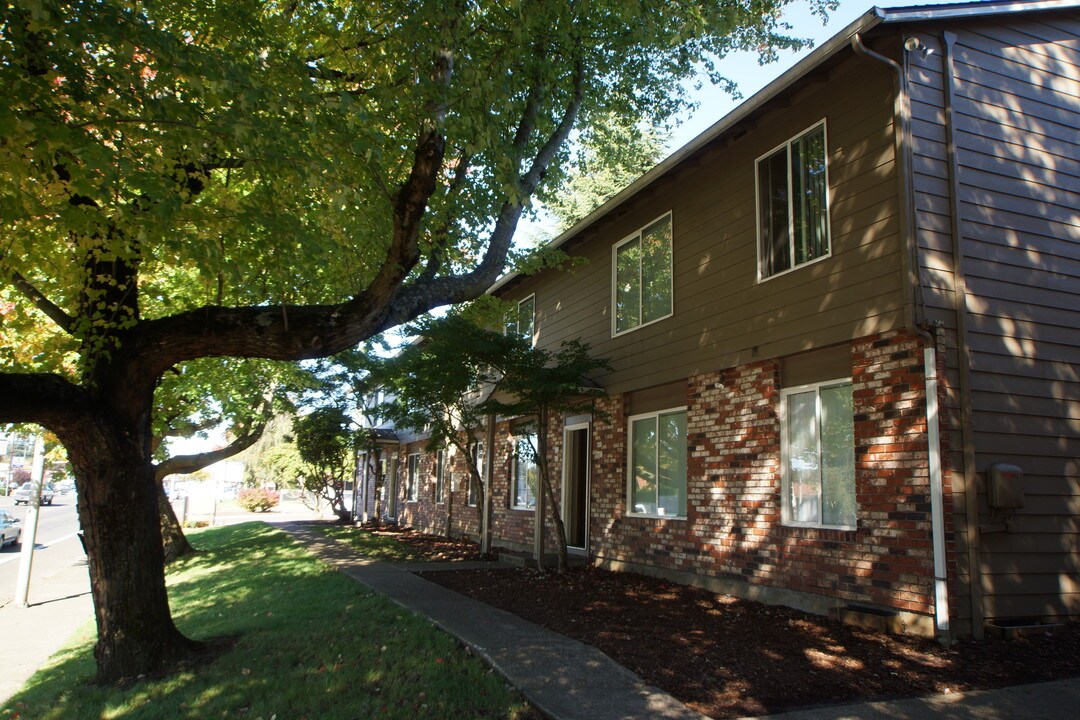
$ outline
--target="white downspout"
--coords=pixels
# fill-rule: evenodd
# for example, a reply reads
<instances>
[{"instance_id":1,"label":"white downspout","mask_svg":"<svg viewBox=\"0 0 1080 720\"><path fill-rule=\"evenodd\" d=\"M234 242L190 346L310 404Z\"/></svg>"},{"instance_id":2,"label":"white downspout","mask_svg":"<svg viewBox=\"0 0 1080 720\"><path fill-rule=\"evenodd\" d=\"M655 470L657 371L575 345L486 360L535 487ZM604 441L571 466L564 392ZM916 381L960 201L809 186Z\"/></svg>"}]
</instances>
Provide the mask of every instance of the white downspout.
<instances>
[{"instance_id":1,"label":"white downspout","mask_svg":"<svg viewBox=\"0 0 1080 720\"><path fill-rule=\"evenodd\" d=\"M947 583L947 560L945 550L942 467L939 420L936 344L934 338L923 328L924 312L916 312L922 309L921 284L915 238L915 214L910 162L908 158L910 147L910 115L906 73L899 63L866 47L857 33L851 37L851 48L858 54L886 65L893 71L895 79L894 119L896 126L896 149L901 178L900 192L902 233L907 244L907 253L902 255L908 280L916 290L916 296L905 303L906 324L925 340L924 355L924 366L931 515L931 526L935 596L935 623L939 637L944 643L951 640Z\"/></svg>"},{"instance_id":2,"label":"white downspout","mask_svg":"<svg viewBox=\"0 0 1080 720\"><path fill-rule=\"evenodd\" d=\"M935 594L935 622L939 636L944 642L951 639L945 542L943 480L940 445L937 367L935 346L924 347L924 366L929 473Z\"/></svg>"}]
</instances>

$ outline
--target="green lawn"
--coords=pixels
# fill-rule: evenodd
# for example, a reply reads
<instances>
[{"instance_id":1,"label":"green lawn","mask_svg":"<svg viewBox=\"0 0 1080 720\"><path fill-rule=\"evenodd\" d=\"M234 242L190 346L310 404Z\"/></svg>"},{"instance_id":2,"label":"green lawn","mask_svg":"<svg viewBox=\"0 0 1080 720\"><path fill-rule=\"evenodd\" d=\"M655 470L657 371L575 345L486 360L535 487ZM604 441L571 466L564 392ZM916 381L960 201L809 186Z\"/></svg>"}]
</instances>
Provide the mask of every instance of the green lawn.
<instances>
[{"instance_id":1,"label":"green lawn","mask_svg":"<svg viewBox=\"0 0 1080 720\"><path fill-rule=\"evenodd\" d=\"M244 718L248 720L350 720L364 718L515 718L528 708L519 694L507 688L502 678L428 622L410 614L320 563L283 533L257 522L192 533L191 540L203 552L170 568L169 583L172 608L179 628L193 638L238 637L235 647L210 664L160 680L144 681L122 690L93 686L92 627L88 628L0 709L0 720L39 718L54 720L101 719Z\"/></svg>"}]
</instances>

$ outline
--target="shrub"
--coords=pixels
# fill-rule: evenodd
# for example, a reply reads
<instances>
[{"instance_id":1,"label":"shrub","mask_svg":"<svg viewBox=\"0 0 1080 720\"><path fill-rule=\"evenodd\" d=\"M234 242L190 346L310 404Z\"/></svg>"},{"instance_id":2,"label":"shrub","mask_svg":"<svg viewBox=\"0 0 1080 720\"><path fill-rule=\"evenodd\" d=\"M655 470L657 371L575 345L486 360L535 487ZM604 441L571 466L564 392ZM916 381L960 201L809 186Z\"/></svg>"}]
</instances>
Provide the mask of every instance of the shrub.
<instances>
[{"instance_id":1,"label":"shrub","mask_svg":"<svg viewBox=\"0 0 1080 720\"><path fill-rule=\"evenodd\" d=\"M280 503L280 497L279 493L269 490L255 488L257 489L244 489L239 492L237 498L237 503L243 508L250 512L266 512Z\"/></svg>"}]
</instances>

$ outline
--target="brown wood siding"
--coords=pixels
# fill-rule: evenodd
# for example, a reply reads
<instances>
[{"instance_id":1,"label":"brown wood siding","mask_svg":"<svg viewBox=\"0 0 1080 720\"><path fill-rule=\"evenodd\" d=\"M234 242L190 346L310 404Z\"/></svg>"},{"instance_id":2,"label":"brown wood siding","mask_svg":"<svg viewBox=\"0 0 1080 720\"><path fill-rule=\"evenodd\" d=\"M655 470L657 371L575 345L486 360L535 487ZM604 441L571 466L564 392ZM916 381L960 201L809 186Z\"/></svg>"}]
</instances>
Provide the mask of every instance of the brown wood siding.
<instances>
[{"instance_id":1,"label":"brown wood siding","mask_svg":"<svg viewBox=\"0 0 1080 720\"><path fill-rule=\"evenodd\" d=\"M984 22L968 27L911 30L936 52L925 59L913 53L909 59L918 237L928 319L944 321L954 348L957 325L953 307L953 281L942 54L938 33L945 29L958 33L954 49L954 129L958 163L960 232L967 289L967 336L971 357L970 393L974 427L975 469L981 474L994 462L1010 462L1025 469L1026 506L1016 513L1013 533L982 533L979 559L986 616L1080 615L1080 314L1080 47L1080 15L1074 12L1033 15L1010 23ZM958 426L957 367L962 358L952 349L947 354L952 424ZM949 459L953 468L963 467L959 433L955 434ZM963 529L966 521L962 496L956 500L956 528ZM991 515L984 496L979 495L980 521L986 523ZM968 578L965 551L957 555L962 582ZM971 617L965 596L955 606L959 617ZM967 548L966 538L958 537L958 547Z\"/></svg>"},{"instance_id":2,"label":"brown wood siding","mask_svg":"<svg viewBox=\"0 0 1080 720\"><path fill-rule=\"evenodd\" d=\"M631 391L757 360L788 355L902 327L904 314L892 116L892 81L885 67L851 55L832 70L826 80L801 90L789 102L758 117L746 133L714 145L595 226L568 250L588 261L571 272L551 272L519 281L505 294L517 298L536 293L539 342L548 348L573 337L589 342L595 354L609 358L614 370L598 379L610 393ZM754 168L758 157L820 121L826 119L830 189L831 257L761 283L757 282ZM674 316L615 338L611 338L611 246L670 210L673 224L674 280Z\"/></svg>"}]
</instances>

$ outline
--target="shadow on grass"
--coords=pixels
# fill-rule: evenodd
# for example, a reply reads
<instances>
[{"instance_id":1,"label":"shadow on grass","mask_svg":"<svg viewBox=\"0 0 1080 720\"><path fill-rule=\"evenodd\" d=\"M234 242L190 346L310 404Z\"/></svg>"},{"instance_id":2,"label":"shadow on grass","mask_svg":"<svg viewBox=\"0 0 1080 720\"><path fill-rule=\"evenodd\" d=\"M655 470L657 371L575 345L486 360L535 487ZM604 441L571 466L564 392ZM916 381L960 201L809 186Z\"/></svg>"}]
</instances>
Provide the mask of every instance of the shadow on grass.
<instances>
[{"instance_id":1,"label":"shadow on grass","mask_svg":"<svg viewBox=\"0 0 1080 720\"><path fill-rule=\"evenodd\" d=\"M329 568L279 531L257 522L192 533L191 540L201 552L169 567L168 583L173 614L181 631L194 639L235 638L235 647L225 649L212 663L183 669L167 677L141 681L122 689L93 685L93 627L87 627L0 710L0 720L38 718L45 720L199 718L212 717L349 719L359 717L516 717L528 707L477 659L469 656L453 639Z\"/></svg>"}]
</instances>

